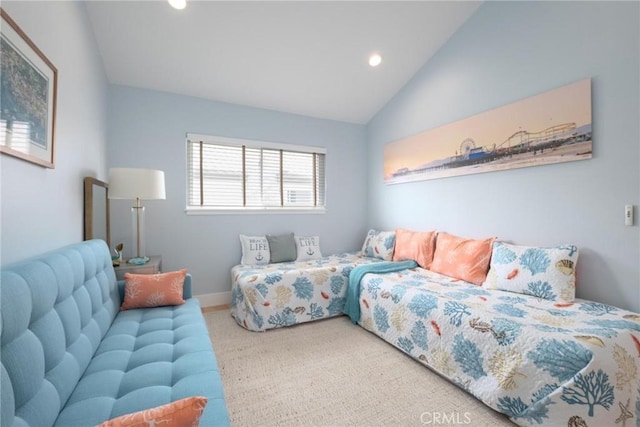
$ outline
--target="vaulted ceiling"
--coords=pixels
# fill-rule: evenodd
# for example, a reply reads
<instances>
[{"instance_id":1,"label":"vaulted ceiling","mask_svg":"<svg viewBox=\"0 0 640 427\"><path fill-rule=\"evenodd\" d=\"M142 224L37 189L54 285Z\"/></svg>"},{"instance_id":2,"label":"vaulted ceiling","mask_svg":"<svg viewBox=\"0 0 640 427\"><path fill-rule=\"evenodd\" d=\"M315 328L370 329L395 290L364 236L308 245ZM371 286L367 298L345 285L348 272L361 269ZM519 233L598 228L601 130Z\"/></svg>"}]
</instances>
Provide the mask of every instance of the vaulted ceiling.
<instances>
[{"instance_id":1,"label":"vaulted ceiling","mask_svg":"<svg viewBox=\"0 0 640 427\"><path fill-rule=\"evenodd\" d=\"M476 10L482 2L440 1L314 1L189 1L185 10L175 10L165 0L148 1L88 1L87 8L109 81L113 83L322 118L357 123L367 123L429 59ZM368 56L375 52L381 53L383 63L375 68L368 66Z\"/></svg>"}]
</instances>

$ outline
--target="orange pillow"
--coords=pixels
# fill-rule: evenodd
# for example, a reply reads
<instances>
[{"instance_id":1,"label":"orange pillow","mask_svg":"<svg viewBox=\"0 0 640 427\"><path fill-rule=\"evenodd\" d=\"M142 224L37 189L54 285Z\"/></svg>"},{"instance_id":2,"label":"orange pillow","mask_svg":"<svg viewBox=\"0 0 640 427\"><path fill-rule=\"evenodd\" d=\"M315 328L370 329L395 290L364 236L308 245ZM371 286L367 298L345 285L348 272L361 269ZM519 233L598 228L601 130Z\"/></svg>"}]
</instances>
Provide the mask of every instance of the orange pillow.
<instances>
[{"instance_id":1,"label":"orange pillow","mask_svg":"<svg viewBox=\"0 0 640 427\"><path fill-rule=\"evenodd\" d=\"M207 397L198 396L186 398L153 408L117 417L100 424L98 427L146 427L150 425L156 425L164 427L175 427L198 426L199 420L208 401Z\"/></svg>"},{"instance_id":2,"label":"orange pillow","mask_svg":"<svg viewBox=\"0 0 640 427\"><path fill-rule=\"evenodd\" d=\"M179 305L184 304L183 293L184 282L187 272L186 268L178 271L151 275L125 273L124 300L120 310L124 310L136 308L147 308L170 305Z\"/></svg>"},{"instance_id":3,"label":"orange pillow","mask_svg":"<svg viewBox=\"0 0 640 427\"><path fill-rule=\"evenodd\" d=\"M445 275L459 279L478 285L482 285L486 278L488 272L494 238L489 238L481 240L467 239L446 233L439 233L437 239L433 262L430 270Z\"/></svg>"},{"instance_id":4,"label":"orange pillow","mask_svg":"<svg viewBox=\"0 0 640 427\"><path fill-rule=\"evenodd\" d=\"M436 231L422 232L418 232L402 229L396 229L396 238L395 249L393 257L393 261L415 260L422 268L429 269L432 263L434 254L436 237Z\"/></svg>"}]
</instances>

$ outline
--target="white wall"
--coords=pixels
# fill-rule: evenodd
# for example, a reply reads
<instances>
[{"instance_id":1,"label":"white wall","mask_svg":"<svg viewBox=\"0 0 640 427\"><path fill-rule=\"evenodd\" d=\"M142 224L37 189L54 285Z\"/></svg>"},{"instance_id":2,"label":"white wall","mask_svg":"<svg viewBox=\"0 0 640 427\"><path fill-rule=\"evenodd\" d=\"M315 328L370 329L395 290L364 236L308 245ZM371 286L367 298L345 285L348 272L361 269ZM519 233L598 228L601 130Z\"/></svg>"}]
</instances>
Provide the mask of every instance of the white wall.
<instances>
[{"instance_id":1,"label":"white wall","mask_svg":"<svg viewBox=\"0 0 640 427\"><path fill-rule=\"evenodd\" d=\"M48 169L5 155L0 155L1 199L0 217L1 227L1 262L4 264L83 240L83 178L90 175L106 181L107 81L84 4L80 2L26 2L2 1L2 7L58 69L57 114L55 140L55 169Z\"/></svg>"},{"instance_id":2,"label":"white wall","mask_svg":"<svg viewBox=\"0 0 640 427\"><path fill-rule=\"evenodd\" d=\"M492 236L519 244L547 246L572 243L580 248L577 297L603 302L640 312L640 237L637 212L635 227L625 227L623 220L624 204L634 204L637 210L640 200L640 133L639 129L640 59L640 4L636 2L486 2L449 41L377 115L366 127L369 147L369 179L368 222L370 226L387 229L405 227L420 230L436 229L476 238ZM593 159L584 161L388 186L383 183L383 144L477 114L588 77L592 77L593 135Z\"/></svg>"},{"instance_id":3,"label":"white wall","mask_svg":"<svg viewBox=\"0 0 640 427\"><path fill-rule=\"evenodd\" d=\"M110 86L108 163L110 167L138 167L158 169L165 171L167 200L146 202L147 234L147 254L162 254L164 272L186 267L194 277L194 294L199 295L231 291L230 268L240 262L239 234L258 235L292 232L320 236L321 249L326 254L359 249L366 231L366 158L364 126L311 118L153 91L120 86ZM186 179L185 136L187 132L273 142L327 147L327 214L262 214L191 216L185 215L186 197ZM111 200L112 243L124 242L126 256L131 249L130 201Z\"/></svg>"}]
</instances>

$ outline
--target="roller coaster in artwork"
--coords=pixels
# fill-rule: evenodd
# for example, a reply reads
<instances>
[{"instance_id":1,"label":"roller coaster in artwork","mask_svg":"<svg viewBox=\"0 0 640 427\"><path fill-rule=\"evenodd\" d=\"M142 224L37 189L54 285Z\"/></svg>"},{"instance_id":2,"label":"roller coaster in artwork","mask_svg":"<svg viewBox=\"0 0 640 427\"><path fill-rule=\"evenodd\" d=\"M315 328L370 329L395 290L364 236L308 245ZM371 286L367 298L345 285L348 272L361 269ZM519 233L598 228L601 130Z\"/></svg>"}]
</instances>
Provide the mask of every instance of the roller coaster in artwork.
<instances>
[{"instance_id":1,"label":"roller coaster in artwork","mask_svg":"<svg viewBox=\"0 0 640 427\"><path fill-rule=\"evenodd\" d=\"M490 162L520 154L530 153L534 155L543 154L545 150L551 150L558 147L591 140L591 125L578 127L572 122L552 126L540 131L532 132L525 130L519 130L511 135L499 144L495 144L491 147L478 147L472 138L466 138L460 144L459 150L453 156L431 162L414 169L402 168L393 174L394 178L423 173L431 171L468 166ZM578 154L591 154L587 152Z\"/></svg>"}]
</instances>

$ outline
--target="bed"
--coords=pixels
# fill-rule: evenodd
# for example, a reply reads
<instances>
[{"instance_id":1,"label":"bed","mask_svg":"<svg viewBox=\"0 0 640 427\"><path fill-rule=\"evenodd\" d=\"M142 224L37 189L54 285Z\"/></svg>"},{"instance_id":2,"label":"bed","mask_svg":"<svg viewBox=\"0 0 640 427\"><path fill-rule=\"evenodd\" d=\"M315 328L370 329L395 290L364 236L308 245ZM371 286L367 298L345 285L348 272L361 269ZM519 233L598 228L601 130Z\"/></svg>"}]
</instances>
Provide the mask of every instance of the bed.
<instances>
[{"instance_id":1,"label":"bed","mask_svg":"<svg viewBox=\"0 0 640 427\"><path fill-rule=\"evenodd\" d=\"M359 324L472 394L488 406L507 415L518 425L619 426L640 426L640 315L607 305L579 299L572 303L550 301L531 296L496 290L489 290L420 268L413 268L386 274L365 274L360 283L360 315Z\"/></svg>"},{"instance_id":2,"label":"bed","mask_svg":"<svg viewBox=\"0 0 640 427\"><path fill-rule=\"evenodd\" d=\"M357 253L342 253L311 261L275 263L260 266L238 265L232 268L232 296L231 313L237 324L251 331L262 331L342 315L349 274L355 266L380 262L379 258L365 257Z\"/></svg>"}]
</instances>

